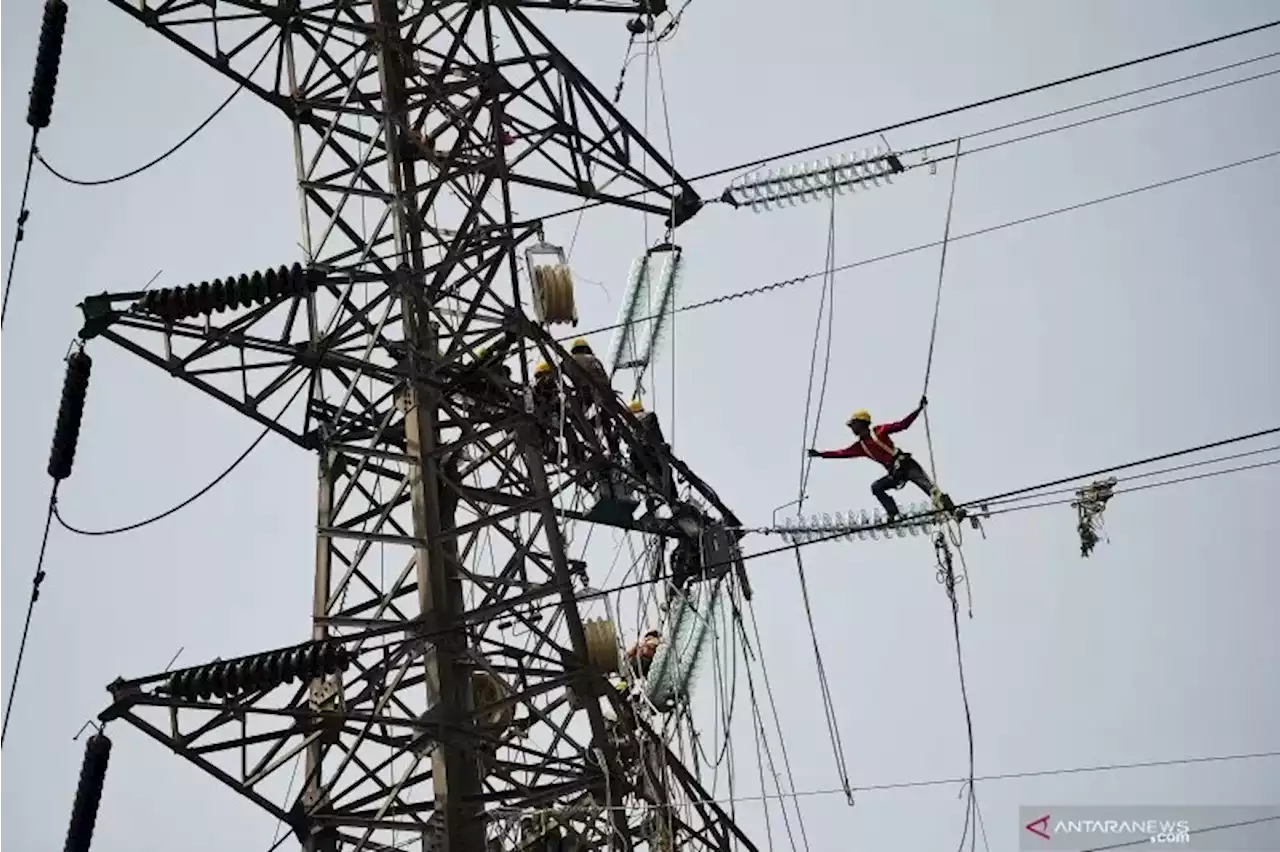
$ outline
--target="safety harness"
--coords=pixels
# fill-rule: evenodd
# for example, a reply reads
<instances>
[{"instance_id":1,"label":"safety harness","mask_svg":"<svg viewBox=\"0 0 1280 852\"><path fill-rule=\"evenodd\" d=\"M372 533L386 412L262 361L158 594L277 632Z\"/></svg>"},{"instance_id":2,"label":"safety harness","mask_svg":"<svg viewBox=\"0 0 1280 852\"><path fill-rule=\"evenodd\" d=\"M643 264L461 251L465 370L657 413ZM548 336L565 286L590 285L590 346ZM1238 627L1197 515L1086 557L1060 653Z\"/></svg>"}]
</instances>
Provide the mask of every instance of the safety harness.
<instances>
[{"instance_id":1,"label":"safety harness","mask_svg":"<svg viewBox=\"0 0 1280 852\"><path fill-rule=\"evenodd\" d=\"M895 488L899 488L906 484L902 481L897 481L903 464L912 458L910 454L895 445L888 444L875 432L875 427L871 427L868 436L877 446L890 456L889 473L894 476L896 483ZM866 437L859 442L864 444L863 449L870 457L869 448L865 445Z\"/></svg>"}]
</instances>

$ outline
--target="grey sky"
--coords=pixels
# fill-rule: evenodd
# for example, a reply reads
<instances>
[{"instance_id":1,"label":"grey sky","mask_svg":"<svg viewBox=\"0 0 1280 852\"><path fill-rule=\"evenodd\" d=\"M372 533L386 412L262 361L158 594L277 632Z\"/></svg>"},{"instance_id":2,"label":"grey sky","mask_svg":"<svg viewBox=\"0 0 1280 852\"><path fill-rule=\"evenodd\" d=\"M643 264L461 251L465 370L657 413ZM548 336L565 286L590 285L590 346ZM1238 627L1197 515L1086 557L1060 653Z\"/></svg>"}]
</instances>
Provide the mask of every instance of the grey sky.
<instances>
[{"instance_id":1,"label":"grey sky","mask_svg":"<svg viewBox=\"0 0 1280 852\"><path fill-rule=\"evenodd\" d=\"M1280 163L1269 161L961 243L950 250L930 399L941 482L959 501L1280 422L1276 216ZM980 774L1276 749L1278 648L1272 602L1280 592L1269 536L1280 477L1271 468L1117 498L1107 514L1112 541L1081 561L1070 509L1039 510L991 520L986 541L967 538L976 617L961 623ZM802 8L695 0L662 58L677 168L693 174L1269 20L1274 2L809 4ZM13 719L4 832L16 849L52 849L62 842L83 748L70 737L106 704L109 680L160 670L180 646L187 664L302 640L308 631L314 543L314 458L272 439L222 486L178 516L135 534L89 541L55 529ZM76 304L86 293L139 288L161 268L160 287L289 262L299 257L292 152L286 121L246 94L176 157L135 179L95 190L64 186L37 168L5 337L3 613L4 683L10 678L50 483L44 471ZM948 610L926 539L812 546L804 552L817 623L855 785L964 775L966 747ZM805 382L819 291L817 283L681 315L659 376L658 407L677 451L751 524L796 495ZM1280 148L1279 86L1272 78L962 160L952 231L963 232ZM131 522L186 498L243 451L258 427L119 350L99 342L78 459L59 501L67 520L93 529ZM140 165L184 135L230 92L230 84L102 1L82 0L72 6L52 124L40 141L47 159L74 177L98 178ZM819 444L843 445L848 412L868 406L880 421L907 414L921 393L938 258L931 250L838 276L830 381ZM118 727L94 850L267 848L274 821L140 734ZM992 850L1016 849L1017 806L1032 803L1260 803L1280 801L1275 761L980 784L979 793ZM827 209L820 203L769 215L711 207L680 231L688 268L681 301L695 301L822 268ZM799 791L836 788L793 562L785 553L750 563L760 622ZM957 842L964 809L955 787L862 794L852 811L838 794L804 800L812 849L939 850ZM939 238L950 176L946 167L837 204L838 264ZM908 147L1278 49L1280 36L1271 32L983 112L893 134L894 147ZM579 276L609 285L578 284L585 328L613 321L629 264L645 245L644 225L632 214L586 214L572 259ZM24 121L41 6L13 6L4 39L3 240L7 259L29 131ZM620 20L609 16L549 26L564 51L609 92L627 39ZM808 503L814 511L873 507L869 461L816 463ZM745 693L735 729L740 794L758 792ZM642 59L630 68L622 108L644 123ZM647 119L652 140L666 150L656 75ZM745 803L739 820L765 846L759 804ZM547 236L567 245L574 217L558 219ZM594 580L613 554L607 541L591 553ZM920 424L901 443L924 455ZM698 700L710 720L711 670Z\"/></svg>"}]
</instances>

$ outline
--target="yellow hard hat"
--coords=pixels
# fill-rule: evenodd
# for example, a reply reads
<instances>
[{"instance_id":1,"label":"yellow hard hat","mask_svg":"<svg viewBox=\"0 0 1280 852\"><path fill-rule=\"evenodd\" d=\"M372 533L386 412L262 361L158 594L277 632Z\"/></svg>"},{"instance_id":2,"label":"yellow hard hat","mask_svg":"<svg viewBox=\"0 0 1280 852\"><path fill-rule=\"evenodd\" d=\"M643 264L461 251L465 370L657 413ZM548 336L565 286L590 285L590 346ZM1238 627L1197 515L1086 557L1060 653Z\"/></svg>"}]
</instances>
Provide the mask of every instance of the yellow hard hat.
<instances>
[{"instance_id":1,"label":"yellow hard hat","mask_svg":"<svg viewBox=\"0 0 1280 852\"><path fill-rule=\"evenodd\" d=\"M573 340L570 349L571 353L585 352L590 354L591 348L587 340L580 337Z\"/></svg>"},{"instance_id":2,"label":"yellow hard hat","mask_svg":"<svg viewBox=\"0 0 1280 852\"><path fill-rule=\"evenodd\" d=\"M551 372L552 369L550 363L546 361L539 361L535 367L534 373L535 377L544 375Z\"/></svg>"},{"instance_id":3,"label":"yellow hard hat","mask_svg":"<svg viewBox=\"0 0 1280 852\"><path fill-rule=\"evenodd\" d=\"M846 422L846 425L850 425L856 422L861 422L870 423L872 419L870 413L866 410L858 410L853 413Z\"/></svg>"},{"instance_id":4,"label":"yellow hard hat","mask_svg":"<svg viewBox=\"0 0 1280 852\"><path fill-rule=\"evenodd\" d=\"M644 411L644 407L642 402L639 398L630 400L628 406L629 410L634 413L638 413Z\"/></svg>"}]
</instances>

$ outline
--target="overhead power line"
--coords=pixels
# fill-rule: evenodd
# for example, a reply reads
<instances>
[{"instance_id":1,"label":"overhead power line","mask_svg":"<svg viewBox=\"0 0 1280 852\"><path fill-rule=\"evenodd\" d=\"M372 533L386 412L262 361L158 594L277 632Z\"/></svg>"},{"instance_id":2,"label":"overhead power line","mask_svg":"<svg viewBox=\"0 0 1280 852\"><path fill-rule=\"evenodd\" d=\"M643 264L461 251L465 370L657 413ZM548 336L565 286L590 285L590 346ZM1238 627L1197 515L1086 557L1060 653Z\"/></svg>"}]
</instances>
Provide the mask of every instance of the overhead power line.
<instances>
[{"instance_id":1,"label":"overhead power line","mask_svg":"<svg viewBox=\"0 0 1280 852\"><path fill-rule=\"evenodd\" d=\"M990 774L975 776L974 782L993 782L1144 769L1151 769L1280 758L1280 751L1262 751L1234 754L1103 764ZM895 791L965 784L970 780L965 776L854 785L854 791L858 793ZM776 794L764 793L758 795L738 796L733 799L734 803L779 799L824 797L844 794L843 788L824 788ZM707 799L700 802L674 803L670 807L680 807L686 804L730 804L729 799ZM630 806L613 806L622 810Z\"/></svg>"},{"instance_id":2,"label":"overhead power line","mask_svg":"<svg viewBox=\"0 0 1280 852\"><path fill-rule=\"evenodd\" d=\"M1173 485L1274 466L1280 464L1280 460L1272 460L1205 472L1146 484L1114 489L1109 493L1113 495L1137 492ZM1076 496L1030 503L1019 503L994 509L986 515L993 516L1033 509L1070 504L1076 501Z\"/></svg>"},{"instance_id":3,"label":"overhead power line","mask_svg":"<svg viewBox=\"0 0 1280 852\"><path fill-rule=\"evenodd\" d=\"M826 148L845 144L859 139L877 137L894 131L1023 97L1145 64L1279 27L1280 20L1263 24L1065 77L916 117L899 121L814 144L807 145L685 178L690 183L749 169L778 160L796 157ZM544 221L598 206L606 202L594 201L540 217ZM650 190L640 190L623 197L639 196ZM670 189L678 184L670 183L653 189Z\"/></svg>"},{"instance_id":4,"label":"overhead power line","mask_svg":"<svg viewBox=\"0 0 1280 852\"><path fill-rule=\"evenodd\" d=\"M1280 433L1279 426L1263 430L1096 470L1017 489L960 504L966 508L999 501L1013 496L1046 490L1071 482L1095 478L1113 472L1129 469ZM674 579L674 574L656 574L646 579L626 582L593 591L592 597L609 595L635 588ZM816 538L798 544L792 544L743 555L745 561L840 537L847 533L841 532ZM364 641L401 632L403 627L398 625L376 627L345 637L346 641ZM453 633L455 629L430 630L415 634L415 641L428 640ZM530 603L526 611L535 612L563 605L558 601L547 603ZM877 530L893 526L887 522L860 528L867 530ZM723 567L724 563L712 563L703 567L712 568ZM940 513L932 512L916 518L926 518ZM981 776L974 780L987 780Z\"/></svg>"},{"instance_id":5,"label":"overhead power line","mask_svg":"<svg viewBox=\"0 0 1280 852\"><path fill-rule=\"evenodd\" d=\"M1135 468L1224 447L1280 433L1280 426L1262 430L1095 470L1064 477L957 504L957 508L971 508L994 503L1025 494L1032 494L1074 482L1096 479L1111 473ZM850 530L842 530L834 533L817 535L802 542L791 543L742 555L743 562L788 551L801 547L842 538L849 534ZM630 589L674 579L674 574L666 573L597 590L598 594L612 594ZM855 528L854 532L883 530L895 526L890 521ZM916 522L938 517L946 513L936 510L911 517ZM529 610L534 611L560 606L559 602L530 604ZM1145 490L1163 484L1177 484L1191 479L1184 478L1131 490ZM705 564L704 569L720 568L732 564L727 562ZM766 529L744 528L743 532L764 532ZM1268 464L1243 466L1240 470L1248 470ZM374 630L367 635L381 635L381 631ZM422 638L429 638L430 634L424 634Z\"/></svg>"},{"instance_id":6,"label":"overhead power line","mask_svg":"<svg viewBox=\"0 0 1280 852\"><path fill-rule=\"evenodd\" d=\"M125 172L105 178L97 179L77 179L64 174L49 163L38 150L33 148L34 156L45 169L56 178L66 183L83 187L103 186L120 182L142 173L163 162L176 153L203 131L228 107L245 88L245 82L253 76L270 56L279 40L278 36L271 40L262 56L245 77L215 109L191 131L168 149L148 162Z\"/></svg>"},{"instance_id":7,"label":"overhead power line","mask_svg":"<svg viewBox=\"0 0 1280 852\"><path fill-rule=\"evenodd\" d=\"M1143 185L1138 187L1037 213L949 237L948 243L974 238L1122 199L1196 179L1213 175L1280 156L1280 148L1266 153ZM696 310L792 287L826 275L828 270L821 270L774 282L769 284L725 294L702 301L673 308L671 312L680 313ZM934 240L902 249L832 267L829 272L836 273L872 265L942 246L942 240ZM576 331L573 335L560 338L561 342L578 337L587 337L621 328L625 323L614 323L584 331ZM632 319L637 323L656 319L656 315Z\"/></svg>"},{"instance_id":8,"label":"overhead power line","mask_svg":"<svg viewBox=\"0 0 1280 852\"><path fill-rule=\"evenodd\" d=\"M1196 835L1280 821L1280 816L1269 816L1252 819L1203 827L1189 830L1186 835ZM1152 840L1145 837L1139 840L1135 840L1095 847L1082 851L1084 852L1105 852L1105 850L1111 850L1149 844Z\"/></svg>"}]
</instances>

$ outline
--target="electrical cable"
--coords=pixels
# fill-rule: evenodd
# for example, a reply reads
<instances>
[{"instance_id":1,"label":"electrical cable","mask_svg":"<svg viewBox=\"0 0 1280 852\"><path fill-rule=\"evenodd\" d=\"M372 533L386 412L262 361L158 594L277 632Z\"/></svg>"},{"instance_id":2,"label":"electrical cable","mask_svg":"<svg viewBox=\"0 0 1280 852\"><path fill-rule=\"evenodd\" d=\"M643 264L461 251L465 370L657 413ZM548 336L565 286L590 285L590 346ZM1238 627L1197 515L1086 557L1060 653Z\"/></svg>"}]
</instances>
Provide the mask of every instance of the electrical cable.
<instances>
[{"instance_id":1,"label":"electrical cable","mask_svg":"<svg viewBox=\"0 0 1280 852\"><path fill-rule=\"evenodd\" d=\"M934 546L943 558L939 564L945 571L946 587L953 619L955 648L968 745L968 776L965 818L958 849L963 852L966 835L970 838L970 849L976 849L978 812L978 803L974 778L976 770L972 716L965 677L958 614L958 600L955 589L956 577L945 539L940 532ZM936 291L921 398L932 482L934 490L931 496L938 502L937 495L941 494L926 398L930 381L940 314L941 300L945 278L945 270L963 140L958 138L955 142L955 148L938 271ZM966 593L969 588L969 573L965 570ZM972 603L969 597L969 613L972 618ZM958 541L955 548L960 552Z\"/></svg>"},{"instance_id":2,"label":"electrical cable","mask_svg":"<svg viewBox=\"0 0 1280 852\"><path fill-rule=\"evenodd\" d=\"M1117 94L1105 96L1070 106L1037 114L1031 117L1008 122L979 131L964 134L965 138L974 139L1002 131L1056 117L1140 94L1146 93L1215 74L1279 57L1280 50L1221 65L1144 86L1128 89ZM1232 81L1208 88L1196 90L1166 99L1103 115L1098 118L1109 118L1118 117L1136 111L1215 91L1259 79L1276 72L1269 72L1264 74ZM925 150L931 146L917 146L904 153ZM1079 126L1079 122L1052 129L1056 130ZM970 153L987 150L987 146L971 149ZM1018 137L1020 141L1032 137Z\"/></svg>"},{"instance_id":3,"label":"electrical cable","mask_svg":"<svg viewBox=\"0 0 1280 852\"><path fill-rule=\"evenodd\" d=\"M1219 463L1280 451L1280 444L1258 449L1224 455L1209 459L1168 467L1153 471L1116 478L1117 483L1131 481ZM1016 497L1005 500L989 501L985 506L1001 505L1058 494L1076 494L1078 489L1072 488L1065 488L1041 492L1029 497ZM1232 469L1247 469L1252 466Z\"/></svg>"},{"instance_id":4,"label":"electrical cable","mask_svg":"<svg viewBox=\"0 0 1280 852\"><path fill-rule=\"evenodd\" d=\"M1280 426L1255 432L1053 480L958 504L959 508L971 508L1025 494L1033 494L1065 484L1087 479L1094 479L1106 474L1250 440L1280 432ZM798 544L788 544L741 555L743 562L845 537L850 532L842 531L819 535ZM1113 493L1148 490L1152 488L1280 464L1280 459L1158 483L1153 483L1119 491ZM595 590L604 596L674 579L673 572L627 582ZM402 626L373 628L358 635L367 638L400 631ZM530 613L562 606L561 601L530 604L525 611ZM857 528L857 531L876 531L893 527L891 523L881 522ZM415 634L420 640L448 634L448 629ZM1003 513L1041 507L1037 504L994 511L990 514ZM729 561L708 563L704 568L709 569L733 565ZM777 532L773 529L743 528L742 532ZM936 511L912 517L924 519L942 514ZM1042 504L1048 506L1070 502L1065 500ZM760 647L760 637L756 628L756 646ZM753 607L747 606L748 614L753 613Z\"/></svg>"},{"instance_id":5,"label":"electrical cable","mask_svg":"<svg viewBox=\"0 0 1280 852\"><path fill-rule=\"evenodd\" d=\"M914 118L897 121L880 127L846 135L815 144L803 146L701 174L684 179L689 183L754 168L777 160L795 157L828 147L845 144L863 138L879 136L907 127L921 124L1049 90L1250 35L1280 26L1279 20L1199 41L1013 91L967 103ZM609 203L607 201L594 201L540 217L543 221ZM632 198L651 190L639 190L621 198ZM680 184L671 183L657 188L670 189Z\"/></svg>"},{"instance_id":6,"label":"electrical cable","mask_svg":"<svg viewBox=\"0 0 1280 852\"><path fill-rule=\"evenodd\" d=\"M25 237L25 224L29 214L27 203L34 162L36 155L36 138L39 131L34 128L28 153L23 187L16 226L16 231L4 287L2 303L0 301L0 328L2 328L14 275L19 246Z\"/></svg>"},{"instance_id":7,"label":"electrical cable","mask_svg":"<svg viewBox=\"0 0 1280 852\"><path fill-rule=\"evenodd\" d=\"M1280 74L1280 68L1250 76L1118 110L971 148L965 152L963 156L970 156L1029 141L1050 135L1125 116L1157 107L1224 90L1247 83L1269 78ZM1119 97L1125 97L1131 93L1125 94L1059 110L1039 116L1010 123L963 137L969 139L991 134L1004 129L1038 121L1044 118L1084 108ZM899 153L903 156L924 151L956 140L945 140L931 145L919 146ZM952 157L943 157L926 161L910 168L917 168L923 165L934 166ZM1268 54L1264 58L1280 56L1280 52ZM1162 83L1158 86L1166 86L1172 83Z\"/></svg>"},{"instance_id":8,"label":"electrical cable","mask_svg":"<svg viewBox=\"0 0 1280 852\"><path fill-rule=\"evenodd\" d=\"M33 153L36 160L57 179L72 185L84 187L102 186L120 182L140 174L161 163L177 152L193 139L219 116L245 88L245 84L242 80L212 113L173 146L152 160L138 167L124 173L103 179L87 180L72 178L62 173L47 162L33 144ZM280 41L280 35L272 39L263 55L243 79L247 81L258 71Z\"/></svg>"},{"instance_id":9,"label":"electrical cable","mask_svg":"<svg viewBox=\"0 0 1280 852\"><path fill-rule=\"evenodd\" d=\"M1280 459L1228 468L1151 483L1113 490L1110 494L1115 495L1143 491L1175 484L1181 484L1220 476L1280 465ZM1071 504L1077 501L1077 496L1063 499L1031 503L1024 503L996 509L989 512L986 516L994 516L1032 509Z\"/></svg>"},{"instance_id":10,"label":"electrical cable","mask_svg":"<svg viewBox=\"0 0 1280 852\"><path fill-rule=\"evenodd\" d=\"M18 652L16 658L0 734L0 746L1 748L8 729L31 624L34 608L39 596L40 587L46 575L43 568L56 502L57 482L55 482L50 495L48 510L32 584L31 594L28 605Z\"/></svg>"},{"instance_id":11,"label":"electrical cable","mask_svg":"<svg viewBox=\"0 0 1280 852\"><path fill-rule=\"evenodd\" d=\"M1277 51L1222 65L1082 103L964 134L964 138L972 139L1004 130L1123 98L1280 56ZM969 149L964 156L968 156L1092 123L1122 116L1141 110L1220 90L1280 73L1279 70L1265 73L1186 93L1158 101L1129 108L987 145ZM761 289L768 290L800 283L816 276L820 273L812 273L797 279L789 279ZM355 263L352 269L371 263L393 260L399 255L391 254ZM922 146L916 146L902 153L920 152L955 140L949 139ZM945 156L917 164L914 168L926 165L933 167L951 157ZM589 335L622 327L623 322L584 333ZM756 294L754 290L730 294L723 298L737 298ZM717 300L672 310L676 312L703 306ZM655 319L651 316L636 318L634 323ZM605 183L605 188L622 176L616 175ZM931 248L938 244L930 243L916 249ZM579 220L586 207L575 208L579 213ZM896 254L878 259L888 259Z\"/></svg>"},{"instance_id":12,"label":"electrical cable","mask_svg":"<svg viewBox=\"0 0 1280 852\"><path fill-rule=\"evenodd\" d=\"M1280 750L1219 755L1103 764L990 774L975 777L975 781L988 782L1017 780L1145 769L1155 769L1280 758ZM856 785L855 792L886 792L965 784L969 780L965 777L949 777ZM794 797L810 798L843 795L841 788L822 788L777 795L766 794L740 797L739 802L758 801L762 802L783 797ZM717 804L722 802L707 799L703 804Z\"/></svg>"},{"instance_id":13,"label":"electrical cable","mask_svg":"<svg viewBox=\"0 0 1280 852\"><path fill-rule=\"evenodd\" d=\"M756 653L777 736L784 769L794 808L802 845L806 852L810 849L805 823L798 799L794 794L796 788L791 763L764 656L764 649L754 612L754 608L749 602L746 609L751 622L755 640ZM779 797L784 825L793 852L797 852L797 844L786 805L786 797L782 790L781 773L777 772L759 708L753 676L749 665L746 669L749 694L755 718L759 724L760 734ZM739 619L737 624L745 646L751 645L743 621Z\"/></svg>"},{"instance_id":14,"label":"electrical cable","mask_svg":"<svg viewBox=\"0 0 1280 852\"><path fill-rule=\"evenodd\" d=\"M797 501L798 511L802 511L811 463L805 450L809 443L810 418L813 390L817 369L817 356L822 334L824 308L827 322L826 354L816 416L813 418L815 434L821 418L829 372L834 316L834 294L832 277L828 276L824 281L819 307L807 380ZM806 620L814 655L825 719L839 779L848 792L847 801L852 806L853 799L838 720L813 616L802 553L797 547L793 552ZM831 192L825 262L829 270L834 263L835 237L835 193Z\"/></svg>"},{"instance_id":15,"label":"electrical cable","mask_svg":"<svg viewBox=\"0 0 1280 852\"><path fill-rule=\"evenodd\" d=\"M1048 482L1037 486L1030 486L991 497L957 504L957 508L969 508L1018 494L1028 493L1074 481L1095 478L1103 474L1237 441L1280 432L1278 427L1273 429L1191 450L1182 451ZM1153 488L1193 481L1218 475L1241 472L1280 464L1280 459L1255 464L1114 491L1117 494L1149 490ZM850 534L850 529L819 535L802 542L783 545L742 555L743 562L792 550L796 548L843 538ZM623 583L600 591L611 594L673 579L675 574L665 574L646 579ZM991 511L991 515L1004 514L1027 509L1064 505L1074 498L1038 504L1032 504ZM886 522L857 527L853 532L885 530L895 525ZM559 602L529 605L528 612L560 606ZM913 516L913 520L923 520L944 514L938 511ZM727 561L704 565L705 570L733 564ZM744 528L744 532L776 532L779 530ZM429 638L432 634L427 633L420 638Z\"/></svg>"},{"instance_id":16,"label":"electrical cable","mask_svg":"<svg viewBox=\"0 0 1280 852\"><path fill-rule=\"evenodd\" d=\"M1278 815L1203 827L1189 830L1187 835L1193 835L1266 823L1280 820L1280 815ZM1143 838L1143 839L1112 844L1105 846L1093 847L1081 852L1102 852L1139 845L1146 845L1152 842L1153 838Z\"/></svg>"},{"instance_id":17,"label":"electrical cable","mask_svg":"<svg viewBox=\"0 0 1280 852\"><path fill-rule=\"evenodd\" d=\"M148 526L171 516L195 502L210 492L241 465L273 430L267 425L248 447L226 468L212 480L192 495L176 505L160 513L139 521L118 527L99 530L87 530L76 527L64 520L57 508L56 498L53 503L52 511L59 524L68 531L77 535L95 537L115 535L133 531ZM309 381L302 381L290 396L273 422L278 423L302 391L309 386Z\"/></svg>"},{"instance_id":18,"label":"electrical cable","mask_svg":"<svg viewBox=\"0 0 1280 852\"><path fill-rule=\"evenodd\" d=\"M1058 216L1192 180L1213 175L1280 156L1280 148L1269 152L1147 184L1119 192L1060 207L964 233L951 236L950 243L987 235L1007 229ZM727 294L672 309L677 313L696 310L791 287L824 276L826 272L822 270ZM942 246L941 239L839 265L833 268L832 273L845 272ZM624 324L617 323L575 333L573 337L586 337L615 330ZM632 320L638 322L655 319L651 316ZM563 337L558 342L569 341L571 337Z\"/></svg>"},{"instance_id":19,"label":"electrical cable","mask_svg":"<svg viewBox=\"0 0 1280 852\"><path fill-rule=\"evenodd\" d=\"M945 538L940 535L935 541L935 548L939 557L939 570L945 572L946 588L953 620L955 651L968 745L968 775L966 781L967 798L965 816L958 852L963 852L965 840L970 839L971 852L976 848L977 832L976 820L977 802L975 781L976 767L972 716L965 676L958 612L958 600L955 589L957 579Z\"/></svg>"},{"instance_id":20,"label":"electrical cable","mask_svg":"<svg viewBox=\"0 0 1280 852\"><path fill-rule=\"evenodd\" d=\"M1225 64L1080 103L963 134L963 138L971 140L1023 125L1029 124L1114 101L1274 58L1280 56L1280 50ZM966 157L1094 123L1121 117L1140 111L1223 90L1280 74L1278 69L1135 106L989 144L968 149ZM951 137L924 145L917 145L899 152L900 156L928 151L932 148L953 143L959 137ZM394 253L352 264L353 268L377 262L387 262L400 256ZM933 167L952 158L945 156L918 163L908 168ZM602 186L601 190L620 179L621 175L615 175ZM576 207L580 217L588 207Z\"/></svg>"},{"instance_id":21,"label":"electrical cable","mask_svg":"<svg viewBox=\"0 0 1280 852\"><path fill-rule=\"evenodd\" d=\"M1019 495L1030 494L1081 480L1097 478L1104 475L1251 440L1280 432L1279 426L1158 455L1019 488L959 504L958 508L969 508ZM741 555L742 562L791 550L796 544L787 544ZM833 540L847 536L849 531L841 531L816 536L798 544L804 546ZM887 522L858 527L859 531L871 531L889 528L894 525ZM938 510L913 517L918 520L942 515ZM613 593L639 584L631 583L608 590ZM708 569L732 564L726 561L703 566ZM548 608L559 603L536 605L534 608ZM661 581L668 577L657 577L643 582ZM743 532L762 532L758 529L743 528Z\"/></svg>"}]
</instances>

